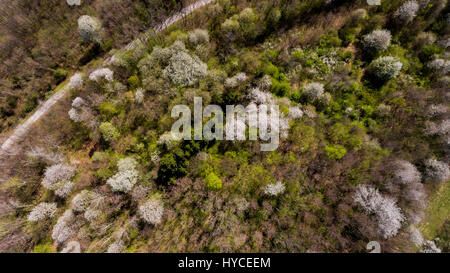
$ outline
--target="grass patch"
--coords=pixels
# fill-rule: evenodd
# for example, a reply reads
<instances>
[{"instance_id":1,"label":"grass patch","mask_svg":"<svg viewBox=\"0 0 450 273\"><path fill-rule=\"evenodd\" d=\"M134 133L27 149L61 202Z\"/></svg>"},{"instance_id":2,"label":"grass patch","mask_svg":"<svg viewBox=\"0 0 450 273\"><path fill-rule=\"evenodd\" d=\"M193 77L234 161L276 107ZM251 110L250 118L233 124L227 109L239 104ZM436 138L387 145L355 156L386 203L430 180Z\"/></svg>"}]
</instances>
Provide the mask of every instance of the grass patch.
<instances>
[{"instance_id":1,"label":"grass patch","mask_svg":"<svg viewBox=\"0 0 450 273\"><path fill-rule=\"evenodd\" d=\"M437 235L439 231L447 220L449 220L450 210L450 198L449 200L450 192L450 181L446 181L448 182L442 184L439 189L430 196L430 202L426 210L425 218L420 225L419 228L426 239L434 239Z\"/></svg>"}]
</instances>

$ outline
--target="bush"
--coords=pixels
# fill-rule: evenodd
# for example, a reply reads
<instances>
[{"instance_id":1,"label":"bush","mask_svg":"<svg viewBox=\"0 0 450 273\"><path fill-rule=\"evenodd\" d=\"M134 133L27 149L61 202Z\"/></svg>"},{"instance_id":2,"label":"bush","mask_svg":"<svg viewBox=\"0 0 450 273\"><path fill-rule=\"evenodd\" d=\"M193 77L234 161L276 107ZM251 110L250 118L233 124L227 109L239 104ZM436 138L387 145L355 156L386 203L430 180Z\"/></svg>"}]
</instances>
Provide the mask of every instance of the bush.
<instances>
[{"instance_id":1,"label":"bush","mask_svg":"<svg viewBox=\"0 0 450 273\"><path fill-rule=\"evenodd\" d=\"M410 184L419 183L421 180L421 175L416 168L416 167L407 161L403 160L399 160L394 163L395 167L395 171L394 176L398 179L401 184L406 185Z\"/></svg>"},{"instance_id":2,"label":"bush","mask_svg":"<svg viewBox=\"0 0 450 273\"><path fill-rule=\"evenodd\" d=\"M97 69L94 71L89 75L89 79L93 81L98 82L102 80L104 77L108 82L112 82L113 80L113 74L115 73L108 68L99 68L101 69Z\"/></svg>"},{"instance_id":3,"label":"bush","mask_svg":"<svg viewBox=\"0 0 450 273\"><path fill-rule=\"evenodd\" d=\"M222 188L222 181L214 172L210 172L206 177L205 179L206 187L211 190L218 190Z\"/></svg>"}]
</instances>

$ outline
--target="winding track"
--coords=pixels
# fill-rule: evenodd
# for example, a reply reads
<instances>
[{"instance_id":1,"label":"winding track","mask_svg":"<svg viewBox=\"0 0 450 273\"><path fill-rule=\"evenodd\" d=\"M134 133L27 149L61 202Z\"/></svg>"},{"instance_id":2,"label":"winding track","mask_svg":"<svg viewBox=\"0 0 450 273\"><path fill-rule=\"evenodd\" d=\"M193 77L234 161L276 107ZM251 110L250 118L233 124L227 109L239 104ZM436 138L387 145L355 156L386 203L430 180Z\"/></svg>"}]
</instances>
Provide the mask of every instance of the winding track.
<instances>
[{"instance_id":1,"label":"winding track","mask_svg":"<svg viewBox=\"0 0 450 273\"><path fill-rule=\"evenodd\" d=\"M0 146L0 155L11 155L17 153L18 149L18 145L23 138L27 135L33 125L51 110L52 106L65 97L70 91L68 85L66 85L53 95L43 104L36 110L32 116L28 118L25 122L17 126L17 127L5 142ZM146 42L150 36L151 33L160 32L187 16L196 10L214 1L215 0L200 0L188 6L179 12L169 17L162 23L154 27L153 30L145 33L140 37L128 44L124 49L128 50L133 48L137 42ZM111 57L104 62L104 64L110 64Z\"/></svg>"}]
</instances>

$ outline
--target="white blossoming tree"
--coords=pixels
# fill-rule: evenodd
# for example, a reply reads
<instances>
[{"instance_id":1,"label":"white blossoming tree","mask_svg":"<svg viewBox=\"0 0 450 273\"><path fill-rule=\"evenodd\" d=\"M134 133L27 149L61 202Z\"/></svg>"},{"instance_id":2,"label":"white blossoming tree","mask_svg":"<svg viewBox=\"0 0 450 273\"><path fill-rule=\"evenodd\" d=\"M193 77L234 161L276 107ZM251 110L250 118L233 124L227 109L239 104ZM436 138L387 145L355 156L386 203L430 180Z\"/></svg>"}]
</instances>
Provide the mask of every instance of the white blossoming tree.
<instances>
[{"instance_id":1,"label":"white blossoming tree","mask_svg":"<svg viewBox=\"0 0 450 273\"><path fill-rule=\"evenodd\" d=\"M114 191L125 192L125 193L129 192L132 188L137 182L138 176L138 172L136 168L137 164L136 160L132 158L128 157L118 161L118 172L113 176L107 180L107 184L111 186Z\"/></svg>"},{"instance_id":2,"label":"white blossoming tree","mask_svg":"<svg viewBox=\"0 0 450 273\"><path fill-rule=\"evenodd\" d=\"M395 162L396 169L395 176L399 181L400 183L404 184L408 184L419 183L421 180L421 176L420 172L416 169L416 167L409 162L404 160L399 160Z\"/></svg>"},{"instance_id":3,"label":"white blossoming tree","mask_svg":"<svg viewBox=\"0 0 450 273\"><path fill-rule=\"evenodd\" d=\"M57 222L53 228L52 235L53 240L55 240L58 244L62 244L70 238L75 235L76 231L72 225L75 218L74 214L73 214L72 210L66 210L63 215L59 218Z\"/></svg>"},{"instance_id":4,"label":"white blossoming tree","mask_svg":"<svg viewBox=\"0 0 450 273\"><path fill-rule=\"evenodd\" d=\"M69 241L66 246L60 253L81 253L81 247L79 242L77 241Z\"/></svg>"},{"instance_id":5,"label":"white blossoming tree","mask_svg":"<svg viewBox=\"0 0 450 273\"><path fill-rule=\"evenodd\" d=\"M80 35L85 42L93 42L99 44L100 44L102 40L101 36L102 32L102 27L100 21L96 18L86 15L82 15L78 20L78 30Z\"/></svg>"},{"instance_id":6,"label":"white blossoming tree","mask_svg":"<svg viewBox=\"0 0 450 273\"><path fill-rule=\"evenodd\" d=\"M139 214L142 219L147 223L155 225L159 223L160 223L162 217L164 212L164 207L162 201L157 197L152 197L141 205L139 208Z\"/></svg>"},{"instance_id":7,"label":"white blossoming tree","mask_svg":"<svg viewBox=\"0 0 450 273\"><path fill-rule=\"evenodd\" d=\"M197 82L200 78L204 77L207 73L207 65L200 60L197 56L192 56L186 52L180 51L171 56L169 61L169 65L163 70L163 76L166 78L171 80L174 84L182 86L191 86Z\"/></svg>"},{"instance_id":8,"label":"white blossoming tree","mask_svg":"<svg viewBox=\"0 0 450 273\"><path fill-rule=\"evenodd\" d=\"M419 5L417 1L407 1L402 4L395 13L394 15L399 22L404 23L408 23L412 21L417 15L417 13L419 9Z\"/></svg>"},{"instance_id":9,"label":"white blossoming tree","mask_svg":"<svg viewBox=\"0 0 450 273\"><path fill-rule=\"evenodd\" d=\"M400 209L396 206L396 201L392 198L381 195L378 190L370 186L363 185L359 185L353 197L355 202L361 206L366 213L376 215L379 231L382 236L387 239L396 235L398 231L401 227L404 217Z\"/></svg>"},{"instance_id":10,"label":"white blossoming tree","mask_svg":"<svg viewBox=\"0 0 450 273\"><path fill-rule=\"evenodd\" d=\"M46 169L42 183L43 187L49 190L53 190L57 196L63 197L67 197L70 193L74 184L70 180L75 174L75 168L64 163L60 163L51 166Z\"/></svg>"},{"instance_id":11,"label":"white blossoming tree","mask_svg":"<svg viewBox=\"0 0 450 273\"><path fill-rule=\"evenodd\" d=\"M80 89L83 85L83 78L81 74L79 73L77 73L71 77L69 81L68 87L71 89Z\"/></svg>"},{"instance_id":12,"label":"white blossoming tree","mask_svg":"<svg viewBox=\"0 0 450 273\"><path fill-rule=\"evenodd\" d=\"M53 218L55 215L57 208L57 207L56 203L50 203L42 202L33 208L28 217L28 221L33 222L37 222L46 219Z\"/></svg>"},{"instance_id":13,"label":"white blossoming tree","mask_svg":"<svg viewBox=\"0 0 450 273\"><path fill-rule=\"evenodd\" d=\"M369 50L378 51L382 51L386 49L390 45L391 39L392 38L391 33L387 30L374 30L374 31L364 37L363 42L365 48Z\"/></svg>"},{"instance_id":14,"label":"white blossoming tree","mask_svg":"<svg viewBox=\"0 0 450 273\"><path fill-rule=\"evenodd\" d=\"M125 249L125 247L122 241L121 242L120 240L113 243L108 247L107 252L108 253L122 253Z\"/></svg>"},{"instance_id":15,"label":"white blossoming tree","mask_svg":"<svg viewBox=\"0 0 450 273\"><path fill-rule=\"evenodd\" d=\"M70 6L75 6L73 5L77 6L80 6L81 4L81 0L66 0L67 4Z\"/></svg>"},{"instance_id":16,"label":"white blossoming tree","mask_svg":"<svg viewBox=\"0 0 450 273\"><path fill-rule=\"evenodd\" d=\"M267 195L276 196L284 192L285 190L285 185L280 181L277 182L272 184L268 184L264 189L264 193Z\"/></svg>"},{"instance_id":17,"label":"white blossoming tree","mask_svg":"<svg viewBox=\"0 0 450 273\"><path fill-rule=\"evenodd\" d=\"M103 78L107 80L105 81L112 82L114 79L113 74L115 73L108 68L99 68L94 71L89 75L89 79L93 81L98 82L102 80Z\"/></svg>"},{"instance_id":18,"label":"white blossoming tree","mask_svg":"<svg viewBox=\"0 0 450 273\"><path fill-rule=\"evenodd\" d=\"M209 35L207 30L199 29L195 29L189 33L189 42L194 45L202 44L206 44L209 43Z\"/></svg>"},{"instance_id":19,"label":"white blossoming tree","mask_svg":"<svg viewBox=\"0 0 450 273\"><path fill-rule=\"evenodd\" d=\"M389 56L384 56L386 57L381 57L373 61L370 65L369 70L374 77L378 80L384 82L385 82L396 77L400 71L402 69L403 65L400 61L393 57Z\"/></svg>"},{"instance_id":20,"label":"white blossoming tree","mask_svg":"<svg viewBox=\"0 0 450 273\"><path fill-rule=\"evenodd\" d=\"M426 181L428 182L432 182L437 183L447 181L450 177L450 170L448 164L445 163L432 158L425 161L425 171Z\"/></svg>"}]
</instances>

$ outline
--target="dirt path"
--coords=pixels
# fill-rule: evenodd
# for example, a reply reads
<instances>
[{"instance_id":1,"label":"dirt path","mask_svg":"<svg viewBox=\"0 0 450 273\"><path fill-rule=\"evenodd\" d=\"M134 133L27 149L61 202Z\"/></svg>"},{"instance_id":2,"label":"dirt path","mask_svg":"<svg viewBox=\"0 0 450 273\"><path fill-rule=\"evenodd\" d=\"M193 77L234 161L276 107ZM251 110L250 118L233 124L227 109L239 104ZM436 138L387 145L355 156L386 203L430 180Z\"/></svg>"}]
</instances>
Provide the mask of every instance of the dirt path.
<instances>
[{"instance_id":1,"label":"dirt path","mask_svg":"<svg viewBox=\"0 0 450 273\"><path fill-rule=\"evenodd\" d=\"M17 127L5 142L1 146L0 151L0 155L16 154L18 150L18 145L23 138L27 135L31 128L37 121L51 110L52 106L66 96L69 92L69 87L66 85L53 95L43 104L36 110L32 116L28 118L25 122L17 126ZM200 0L185 8L181 11L169 17L162 23L153 28L156 33L164 30L168 27L187 16L196 10L214 1L215 0ZM138 38L127 45L124 49L132 49L137 41L146 42L150 35L146 32L142 37ZM110 60L110 58L103 63L108 64Z\"/></svg>"}]
</instances>

